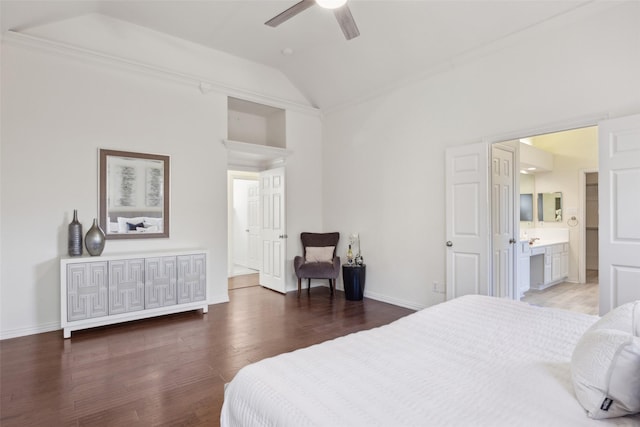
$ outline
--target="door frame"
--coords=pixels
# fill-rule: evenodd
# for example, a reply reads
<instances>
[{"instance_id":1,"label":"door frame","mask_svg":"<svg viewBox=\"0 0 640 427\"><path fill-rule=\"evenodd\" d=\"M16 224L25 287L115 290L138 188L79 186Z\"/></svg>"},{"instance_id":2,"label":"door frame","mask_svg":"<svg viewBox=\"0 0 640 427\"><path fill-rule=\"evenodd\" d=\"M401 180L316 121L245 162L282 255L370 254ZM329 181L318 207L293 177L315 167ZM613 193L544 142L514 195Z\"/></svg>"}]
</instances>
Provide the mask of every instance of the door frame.
<instances>
[{"instance_id":1,"label":"door frame","mask_svg":"<svg viewBox=\"0 0 640 427\"><path fill-rule=\"evenodd\" d=\"M578 219L580 225L579 230L580 245L578 249L579 250L578 269L578 283L582 284L586 283L586 203L586 175L589 173L595 173L600 172L598 168L581 169L579 175L580 201ZM599 139L597 144L600 144ZM598 238L599 236L599 229L598 231Z\"/></svg>"},{"instance_id":2,"label":"door frame","mask_svg":"<svg viewBox=\"0 0 640 427\"><path fill-rule=\"evenodd\" d=\"M538 135L562 132L587 127L598 126L600 122L612 118L607 114L585 117L574 120L561 121L556 123L542 126L485 137L481 140L490 147L494 144L514 140L518 140ZM519 196L514 198L514 216L519 212ZM516 175L516 182L514 186L514 190L519 189L520 181L519 172ZM493 265L491 264L488 276L488 280L493 281ZM517 259L514 259L514 274L517 279L518 269ZM492 212L489 210L488 223L489 230L491 228ZM586 249L584 242L584 236L581 236L581 251ZM583 204L585 203L584 193L580 204L584 214ZM489 184L491 187L491 171L486 171L489 175ZM493 244L489 241L490 249L490 253L493 253ZM517 228L517 233L519 238L519 217L518 215ZM518 146L516 152L518 161L520 156ZM582 253L580 259L584 259L584 253ZM517 280L513 283L517 288ZM584 220L583 214L581 219ZM516 296L517 292L512 295ZM514 168L518 171L520 169Z\"/></svg>"}]
</instances>

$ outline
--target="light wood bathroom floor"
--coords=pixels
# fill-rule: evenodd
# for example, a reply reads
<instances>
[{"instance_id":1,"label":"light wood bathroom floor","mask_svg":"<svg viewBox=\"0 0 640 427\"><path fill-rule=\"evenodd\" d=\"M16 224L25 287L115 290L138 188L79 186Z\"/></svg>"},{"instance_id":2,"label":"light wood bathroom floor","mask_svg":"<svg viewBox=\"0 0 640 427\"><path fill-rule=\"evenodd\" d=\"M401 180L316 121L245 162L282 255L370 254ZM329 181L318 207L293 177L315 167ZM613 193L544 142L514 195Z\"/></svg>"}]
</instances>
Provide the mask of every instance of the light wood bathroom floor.
<instances>
[{"instance_id":1,"label":"light wood bathroom floor","mask_svg":"<svg viewBox=\"0 0 640 427\"><path fill-rule=\"evenodd\" d=\"M598 315L598 270L587 270L586 283L582 284L564 282L541 291L535 290L526 291L521 301L534 305L546 307L552 307L594 315Z\"/></svg>"}]
</instances>

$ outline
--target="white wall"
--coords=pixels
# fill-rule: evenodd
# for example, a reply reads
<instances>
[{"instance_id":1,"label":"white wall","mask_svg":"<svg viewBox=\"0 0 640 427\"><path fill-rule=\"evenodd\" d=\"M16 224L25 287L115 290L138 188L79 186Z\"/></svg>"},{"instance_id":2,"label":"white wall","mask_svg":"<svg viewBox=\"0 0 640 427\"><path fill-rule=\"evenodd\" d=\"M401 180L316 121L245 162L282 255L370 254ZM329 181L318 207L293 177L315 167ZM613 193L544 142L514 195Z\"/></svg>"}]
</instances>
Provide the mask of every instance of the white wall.
<instances>
[{"instance_id":1,"label":"white wall","mask_svg":"<svg viewBox=\"0 0 640 427\"><path fill-rule=\"evenodd\" d=\"M132 45L118 38L125 33L135 39L136 29L120 25L110 45L104 37L101 46L109 48L109 59L40 43L4 37L2 47L1 213L0 337L4 338L57 329L60 321L59 258L67 254L67 227L76 208L86 231L97 214L97 166L98 148L167 154L171 156L171 237L166 239L107 241L104 255L126 252L197 248L209 249L208 281L209 303L227 301L227 156L221 141L227 137L227 94L215 90L203 94L196 84L155 69L150 70L120 62L117 54L120 46L129 53ZM319 192L321 179L320 156L321 128L318 113L305 105L291 103L297 98L289 86L281 92L297 110L292 115L290 136L293 150L301 149L286 164L292 179L307 179L305 186L295 183L289 187L289 217L294 230L319 227L321 223L321 199L308 200L307 188ZM265 77L264 67L229 60L220 64L226 70L240 67L235 75L245 76L232 81L232 90L237 97L240 84L256 99L262 87L283 86L278 72ZM140 30L144 35L145 47L164 60L181 49L182 41L151 36L148 30ZM74 36L84 42L91 39L90 34L69 32L64 40ZM315 212L308 216L302 206L308 206ZM206 61L224 60L224 56L214 56ZM95 32L104 35L102 29L94 26ZM179 68L183 62L177 61L173 65Z\"/></svg>"},{"instance_id":2,"label":"white wall","mask_svg":"<svg viewBox=\"0 0 640 427\"><path fill-rule=\"evenodd\" d=\"M640 3L629 2L621 6L558 24L553 23L519 37L518 43L507 44L482 57L452 65L450 70L396 90L366 102L327 113L325 120L324 175L324 220L326 229L336 229L344 233L359 231L362 239L362 252L368 268L365 294L411 307L423 307L442 301L445 295L432 292L432 281L445 281L445 225L444 160L446 147L489 140L498 141L496 135L529 136L530 130L592 118L629 114L640 111L640 50ZM340 252L344 253L346 242L342 240Z\"/></svg>"},{"instance_id":3,"label":"white wall","mask_svg":"<svg viewBox=\"0 0 640 427\"><path fill-rule=\"evenodd\" d=\"M315 232L334 231L323 228L323 209L324 205L322 180L315 179L323 174L322 144L323 143L321 118L295 111L286 111L286 132L287 150L291 152L287 160L285 168L286 178L286 215L287 231L286 287L287 291L297 290L297 280L293 267L294 256L302 254L302 247L300 239L300 232Z\"/></svg>"}]
</instances>

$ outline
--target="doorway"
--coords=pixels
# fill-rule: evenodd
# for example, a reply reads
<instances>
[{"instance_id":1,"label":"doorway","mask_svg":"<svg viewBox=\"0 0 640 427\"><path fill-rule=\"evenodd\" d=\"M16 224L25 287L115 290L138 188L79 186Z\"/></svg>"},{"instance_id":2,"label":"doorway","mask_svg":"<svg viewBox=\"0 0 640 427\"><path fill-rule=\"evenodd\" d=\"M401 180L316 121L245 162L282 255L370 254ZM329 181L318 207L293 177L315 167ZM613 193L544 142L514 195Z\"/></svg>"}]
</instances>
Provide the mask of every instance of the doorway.
<instances>
[{"instance_id":1,"label":"doorway","mask_svg":"<svg viewBox=\"0 0 640 427\"><path fill-rule=\"evenodd\" d=\"M260 237L260 231L258 215L258 172L228 171L228 278L240 276L254 275L256 283L260 267L259 251Z\"/></svg>"},{"instance_id":2,"label":"doorway","mask_svg":"<svg viewBox=\"0 0 640 427\"><path fill-rule=\"evenodd\" d=\"M576 236L583 241L581 228L584 223L584 209L580 209L578 202L583 187L569 188L578 182L581 169L593 168L599 171L598 213L599 275L597 302L599 315L604 315L614 308L640 298L640 233L636 223L640 213L638 194L640 186L640 114L611 119L601 120L596 125L565 132L592 132L594 140L592 166L576 168L576 162L573 158L567 159L564 154L584 159L588 151L584 145L571 149L559 144L565 152L557 156L553 167L560 179L554 184L566 187L551 194L552 199L563 197L560 205L550 201L557 212L546 228L542 219L541 230L567 226L568 238L556 250L545 252L543 278L548 274L555 279L576 278L581 245L571 243ZM491 253L490 200L489 164L491 142L506 142L508 138L495 139L491 141L447 148L445 172L446 202L446 295L448 299L471 293L495 296L492 286L494 273L490 261ZM513 217L519 211L519 199L515 190L512 196L514 202ZM475 208L476 217L469 217L465 208ZM520 242L529 243L522 237L523 228L518 226ZM520 271L514 258L513 264L518 275ZM535 193L541 192L536 181ZM459 243L467 243L468 250L464 251L465 247ZM578 286L584 285L574 280Z\"/></svg>"},{"instance_id":3,"label":"doorway","mask_svg":"<svg viewBox=\"0 0 640 427\"><path fill-rule=\"evenodd\" d=\"M585 259L584 272L585 276L584 280L587 284L598 280L599 257L598 253L599 239L598 231L599 227L598 205L599 201L598 194L598 172L585 172L584 177L584 190L585 194L584 203L585 221L584 225L585 245Z\"/></svg>"},{"instance_id":4,"label":"doorway","mask_svg":"<svg viewBox=\"0 0 640 427\"><path fill-rule=\"evenodd\" d=\"M518 193L514 197L518 219L516 237L518 249L511 259L517 288L513 293L517 298L535 305L552 306L594 314L598 314L597 252L598 238L597 198L587 202L588 197L593 198L593 189L587 196L585 171L596 172L598 167L598 126L587 127L533 136L515 140L519 147ZM586 274L586 246L590 247L589 274Z\"/></svg>"},{"instance_id":5,"label":"doorway","mask_svg":"<svg viewBox=\"0 0 640 427\"><path fill-rule=\"evenodd\" d=\"M256 172L228 171L228 278L249 275L260 285L281 293L286 293L286 200L286 180L284 167L277 167Z\"/></svg>"}]
</instances>

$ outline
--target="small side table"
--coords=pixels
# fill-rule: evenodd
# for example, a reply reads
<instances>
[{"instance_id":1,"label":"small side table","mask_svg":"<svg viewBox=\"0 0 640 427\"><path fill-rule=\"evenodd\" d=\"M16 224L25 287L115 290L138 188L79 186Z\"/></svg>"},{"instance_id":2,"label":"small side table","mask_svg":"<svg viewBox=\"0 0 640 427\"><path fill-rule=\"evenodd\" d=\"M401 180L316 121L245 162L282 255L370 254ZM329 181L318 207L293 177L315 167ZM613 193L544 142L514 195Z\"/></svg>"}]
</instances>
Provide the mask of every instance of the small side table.
<instances>
[{"instance_id":1,"label":"small side table","mask_svg":"<svg viewBox=\"0 0 640 427\"><path fill-rule=\"evenodd\" d=\"M354 265L343 264L342 268L344 289L346 299L353 301L362 300L364 291L366 275L366 265Z\"/></svg>"}]
</instances>

